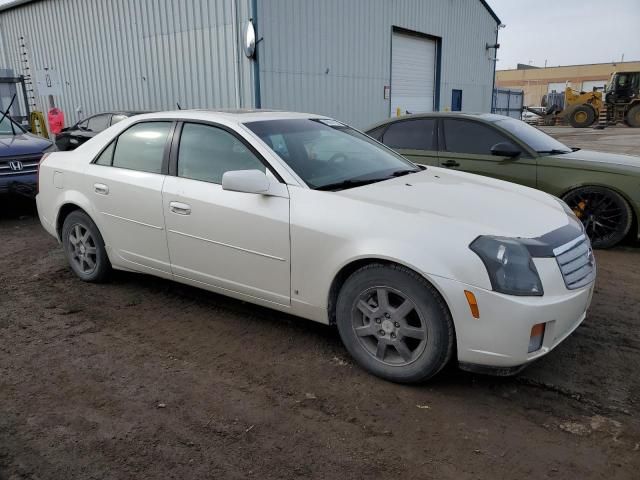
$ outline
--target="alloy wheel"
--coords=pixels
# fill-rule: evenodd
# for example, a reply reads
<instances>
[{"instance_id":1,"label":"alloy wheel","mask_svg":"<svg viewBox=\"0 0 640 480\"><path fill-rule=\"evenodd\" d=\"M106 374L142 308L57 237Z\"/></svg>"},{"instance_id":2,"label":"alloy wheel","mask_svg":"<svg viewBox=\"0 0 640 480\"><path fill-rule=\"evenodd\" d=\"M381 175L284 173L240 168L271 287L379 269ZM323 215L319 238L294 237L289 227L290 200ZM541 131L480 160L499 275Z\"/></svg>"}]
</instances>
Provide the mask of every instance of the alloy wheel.
<instances>
[{"instance_id":1,"label":"alloy wheel","mask_svg":"<svg viewBox=\"0 0 640 480\"><path fill-rule=\"evenodd\" d=\"M77 270L84 274L90 274L97 268L97 252L96 243L89 229L85 226L81 224L75 224L70 230L68 236L70 257Z\"/></svg>"},{"instance_id":2,"label":"alloy wheel","mask_svg":"<svg viewBox=\"0 0 640 480\"><path fill-rule=\"evenodd\" d=\"M386 286L378 286L366 290L357 299L352 310L352 326L359 342L370 355L383 364L391 366L402 366L410 364L419 357L426 347L428 334L426 323L412 301L400 291Z\"/></svg>"},{"instance_id":3,"label":"alloy wheel","mask_svg":"<svg viewBox=\"0 0 640 480\"><path fill-rule=\"evenodd\" d=\"M579 190L568 195L565 200L570 207L583 224L587 234L595 245L605 243L613 237L618 235L625 226L623 220L625 213L622 206L615 198L603 191L593 191L583 192Z\"/></svg>"}]
</instances>

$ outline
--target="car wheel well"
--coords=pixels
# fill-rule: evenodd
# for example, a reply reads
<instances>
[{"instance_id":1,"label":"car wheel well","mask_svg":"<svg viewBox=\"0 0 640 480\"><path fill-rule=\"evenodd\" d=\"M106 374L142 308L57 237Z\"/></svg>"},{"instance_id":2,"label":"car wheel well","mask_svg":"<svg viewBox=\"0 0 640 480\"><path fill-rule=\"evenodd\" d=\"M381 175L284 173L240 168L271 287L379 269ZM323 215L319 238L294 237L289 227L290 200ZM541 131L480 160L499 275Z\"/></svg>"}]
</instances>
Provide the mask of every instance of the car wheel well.
<instances>
[{"instance_id":1,"label":"car wheel well","mask_svg":"<svg viewBox=\"0 0 640 480\"><path fill-rule=\"evenodd\" d=\"M63 205L59 210L57 219L56 224L56 232L59 240L62 238L62 229L64 222L68 215L75 211L79 210L88 215L87 212L77 205L72 203L68 203Z\"/></svg>"},{"instance_id":2,"label":"car wheel well","mask_svg":"<svg viewBox=\"0 0 640 480\"><path fill-rule=\"evenodd\" d=\"M376 264L409 270L429 283L442 298L444 305L450 310L446 301L442 295L434 285L420 273L409 267L400 263L389 260L376 258L365 258L356 260L342 267L334 278L329 291L328 306L328 317L330 325L336 325L336 306L339 293L342 287L351 274L363 267L372 264Z\"/></svg>"}]
</instances>

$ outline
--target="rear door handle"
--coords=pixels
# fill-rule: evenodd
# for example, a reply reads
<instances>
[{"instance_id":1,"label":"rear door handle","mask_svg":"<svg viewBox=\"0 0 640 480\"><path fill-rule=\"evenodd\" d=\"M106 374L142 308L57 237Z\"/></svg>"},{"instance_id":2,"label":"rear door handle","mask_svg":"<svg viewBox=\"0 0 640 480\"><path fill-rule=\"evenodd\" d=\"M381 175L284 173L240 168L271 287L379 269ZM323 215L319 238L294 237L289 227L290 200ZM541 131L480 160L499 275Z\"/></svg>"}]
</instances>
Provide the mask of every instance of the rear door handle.
<instances>
[{"instance_id":1,"label":"rear door handle","mask_svg":"<svg viewBox=\"0 0 640 480\"><path fill-rule=\"evenodd\" d=\"M443 163L442 165L449 168L450 167L459 167L460 165L461 164L454 160L448 160L444 162Z\"/></svg>"},{"instance_id":2,"label":"rear door handle","mask_svg":"<svg viewBox=\"0 0 640 480\"><path fill-rule=\"evenodd\" d=\"M191 211L191 209L190 205L179 202L177 202L173 201L169 203L169 207L171 212L182 215L190 215Z\"/></svg>"},{"instance_id":3,"label":"rear door handle","mask_svg":"<svg viewBox=\"0 0 640 480\"><path fill-rule=\"evenodd\" d=\"M109 187L106 185L101 183L98 183L94 184L94 189L95 193L102 195L107 195L109 192Z\"/></svg>"}]
</instances>

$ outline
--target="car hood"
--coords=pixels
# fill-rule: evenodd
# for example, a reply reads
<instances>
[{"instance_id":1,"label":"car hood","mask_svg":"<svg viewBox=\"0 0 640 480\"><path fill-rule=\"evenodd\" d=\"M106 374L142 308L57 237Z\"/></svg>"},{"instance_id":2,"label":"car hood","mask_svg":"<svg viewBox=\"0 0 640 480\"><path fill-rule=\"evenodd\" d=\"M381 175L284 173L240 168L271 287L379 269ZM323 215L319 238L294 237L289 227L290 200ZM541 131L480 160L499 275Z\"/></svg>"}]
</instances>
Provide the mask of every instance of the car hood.
<instances>
[{"instance_id":1,"label":"car hood","mask_svg":"<svg viewBox=\"0 0 640 480\"><path fill-rule=\"evenodd\" d=\"M608 168L606 166L628 167L634 170L640 170L640 157L636 156L585 150L579 150L574 152L558 155L553 155L554 159L568 161L587 162L588 166L599 170Z\"/></svg>"},{"instance_id":2,"label":"car hood","mask_svg":"<svg viewBox=\"0 0 640 480\"><path fill-rule=\"evenodd\" d=\"M41 153L47 148L52 145L52 142L44 138L28 133L24 133L16 135L0 135L0 157L9 157Z\"/></svg>"},{"instance_id":3,"label":"car hood","mask_svg":"<svg viewBox=\"0 0 640 480\"><path fill-rule=\"evenodd\" d=\"M420 216L436 216L447 221L466 224L476 235L487 234L526 238L535 238L569 224L569 218L556 198L543 192L511 183L477 175L452 171L435 167L430 167L424 171L360 187L336 192L343 196L377 205L380 209L395 210L397 215L408 214L416 214Z\"/></svg>"}]
</instances>

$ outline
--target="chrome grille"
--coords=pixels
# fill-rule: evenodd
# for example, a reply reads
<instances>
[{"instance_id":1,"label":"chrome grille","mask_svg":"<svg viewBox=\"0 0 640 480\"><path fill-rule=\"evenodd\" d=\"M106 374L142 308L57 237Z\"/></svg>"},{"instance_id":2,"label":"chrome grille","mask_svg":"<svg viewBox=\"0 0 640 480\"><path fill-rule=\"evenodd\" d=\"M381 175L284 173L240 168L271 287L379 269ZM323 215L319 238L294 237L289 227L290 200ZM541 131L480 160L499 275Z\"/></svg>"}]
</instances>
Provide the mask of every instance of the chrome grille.
<instances>
[{"instance_id":1,"label":"chrome grille","mask_svg":"<svg viewBox=\"0 0 640 480\"><path fill-rule=\"evenodd\" d=\"M583 234L572 241L555 249L554 254L564 279L565 284L568 289L577 289L589 284L595 279L595 262L590 242L587 236Z\"/></svg>"},{"instance_id":2,"label":"chrome grille","mask_svg":"<svg viewBox=\"0 0 640 480\"><path fill-rule=\"evenodd\" d=\"M37 170L39 162L43 154L38 154L36 155L30 155L7 157L0 157L0 176L19 176L19 175L35 173ZM21 169L17 170L12 169L10 165L14 162L19 162L21 166Z\"/></svg>"}]
</instances>

